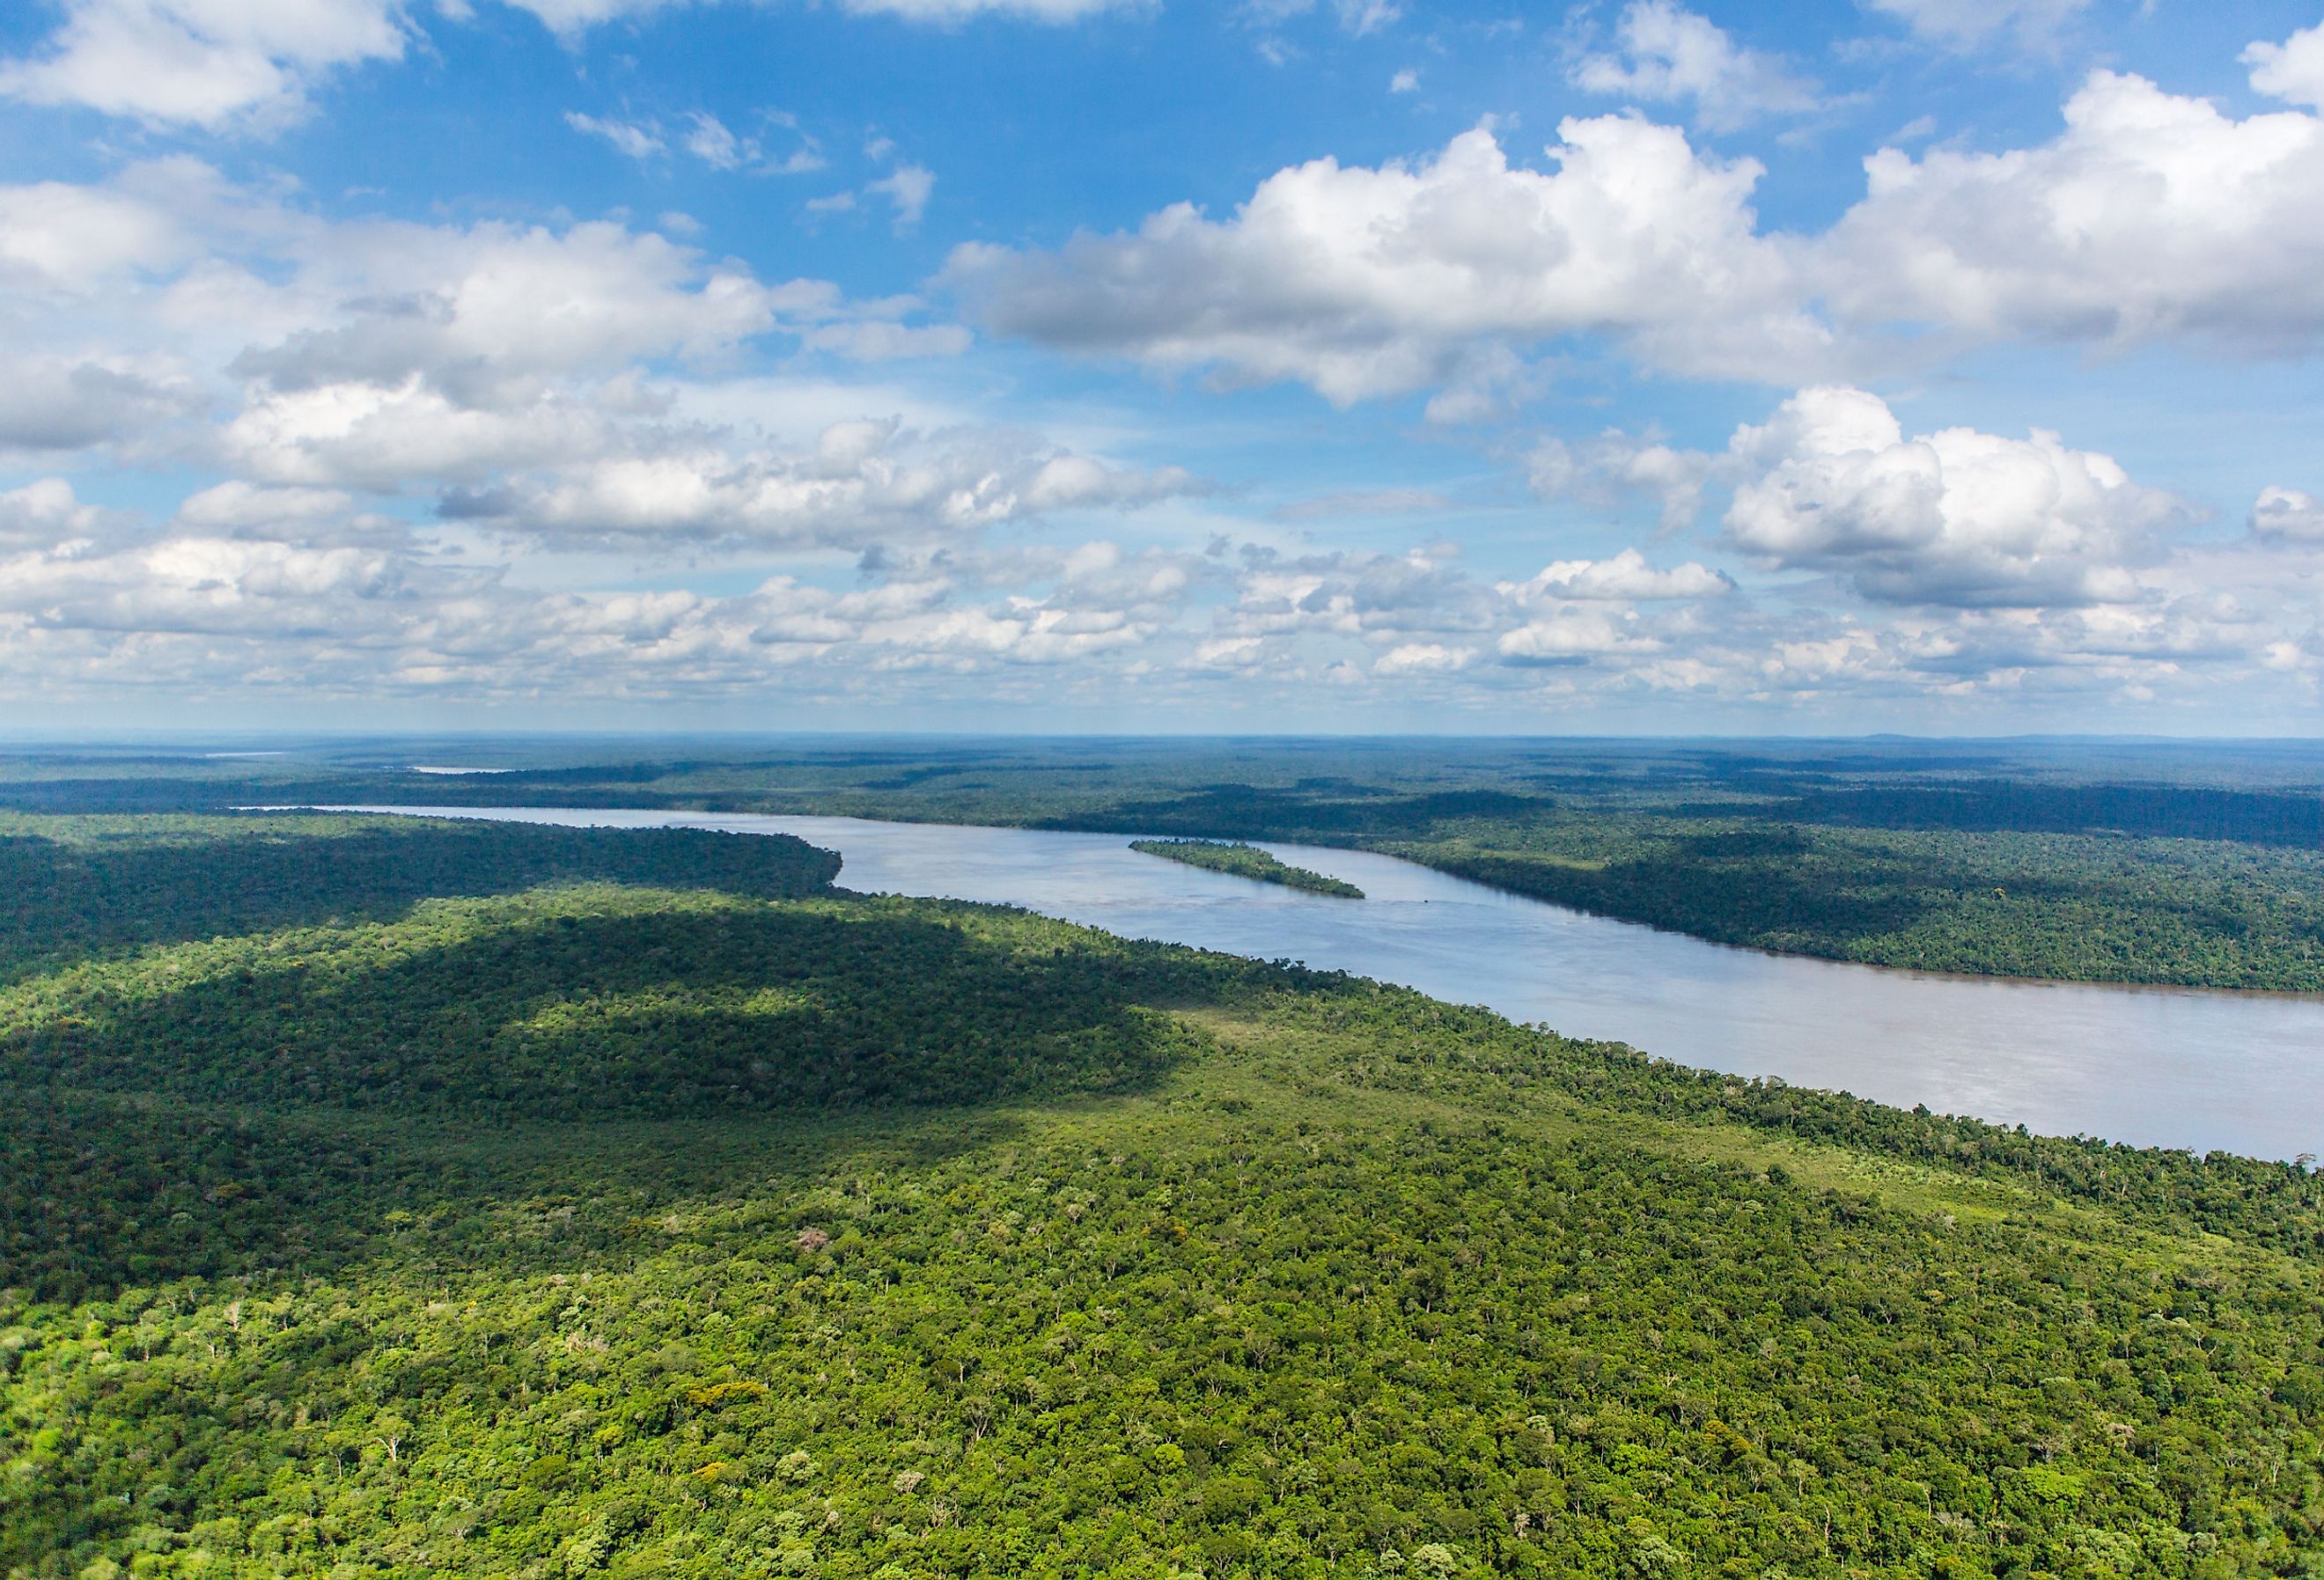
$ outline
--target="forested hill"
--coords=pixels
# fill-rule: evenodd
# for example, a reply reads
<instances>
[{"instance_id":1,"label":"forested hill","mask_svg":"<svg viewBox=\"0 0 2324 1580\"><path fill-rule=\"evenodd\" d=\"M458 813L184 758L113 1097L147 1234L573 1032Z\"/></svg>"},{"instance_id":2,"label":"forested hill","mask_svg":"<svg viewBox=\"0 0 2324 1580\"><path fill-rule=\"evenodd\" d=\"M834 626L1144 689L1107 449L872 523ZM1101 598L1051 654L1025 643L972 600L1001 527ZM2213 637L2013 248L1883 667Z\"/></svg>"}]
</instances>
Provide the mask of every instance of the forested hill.
<instances>
[{"instance_id":1,"label":"forested hill","mask_svg":"<svg viewBox=\"0 0 2324 1580\"><path fill-rule=\"evenodd\" d=\"M679 830L622 833L521 824L292 813L128 818L0 816L0 980L29 963L288 925L392 917L417 899L443 894L499 894L555 882L601 882L714 888L739 894L795 897L825 891L840 871L840 857L792 838Z\"/></svg>"},{"instance_id":2,"label":"forested hill","mask_svg":"<svg viewBox=\"0 0 2324 1580\"><path fill-rule=\"evenodd\" d=\"M112 916L103 944L22 965L0 993L0 1566L13 1576L816 1575L846 1580L1591 1577L2294 1576L2324 1548L2324 1186L2304 1168L2066 1141L1669 1067L1344 976L1125 941L1005 909L823 893L829 861L762 839L768 867L727 846L620 833L635 855L561 849L540 888L512 886L538 856L439 822L400 824L402 889L366 895L291 825L73 825L47 903ZM279 863L331 890L224 928L179 886L120 882L142 847L193 841L223 893L280 896Z\"/></svg>"}]
</instances>

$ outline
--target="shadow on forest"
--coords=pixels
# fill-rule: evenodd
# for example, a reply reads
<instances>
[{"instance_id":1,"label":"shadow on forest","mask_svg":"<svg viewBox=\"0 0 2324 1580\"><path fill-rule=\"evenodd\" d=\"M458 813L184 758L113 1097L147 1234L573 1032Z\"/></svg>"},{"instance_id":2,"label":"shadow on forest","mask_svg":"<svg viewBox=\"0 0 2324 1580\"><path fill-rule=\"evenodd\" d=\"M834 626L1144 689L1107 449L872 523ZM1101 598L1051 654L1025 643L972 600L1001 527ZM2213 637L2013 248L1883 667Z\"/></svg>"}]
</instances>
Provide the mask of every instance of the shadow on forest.
<instances>
[{"instance_id":1,"label":"shadow on forest","mask_svg":"<svg viewBox=\"0 0 2324 1580\"><path fill-rule=\"evenodd\" d=\"M385 1253L416 1278L484 1268L511 1276L619 1267L665 1248L698 1219L763 1208L766 1199L840 1173L918 1168L1008 1140L1023 1129L1015 1111L990 1105L850 1110L719 1121L503 1124L464 1119L416 1123L324 1109L271 1112L130 1095L0 1090L7 1175L0 1203L7 1286L43 1300L103 1300L124 1289L193 1278L327 1276Z\"/></svg>"},{"instance_id":2,"label":"shadow on forest","mask_svg":"<svg viewBox=\"0 0 2324 1580\"><path fill-rule=\"evenodd\" d=\"M595 916L549 910L554 895L511 902L522 922L374 968L327 963L235 973L115 1009L77 1028L16 1033L0 1045L13 1086L0 1093L0 1238L9 1284L79 1298L126 1284L286 1267L318 1271L365 1254L387 1235L448 1265L550 1266L630 1254L646 1220L678 1201L819 1174L855 1160L918 1160L1006 1134L1002 1100L1148 1089L1193 1048L1185 1031L1140 1004L1214 1000L1237 974L1185 954L1016 947L892 904Z\"/></svg>"},{"instance_id":3,"label":"shadow on forest","mask_svg":"<svg viewBox=\"0 0 2324 1580\"><path fill-rule=\"evenodd\" d=\"M610 830L472 821L365 820L324 814L238 827L203 823L141 830L135 837L68 841L36 836L0 836L0 888L12 901L0 920L0 980L28 966L134 947L329 921L392 920L429 896L510 893L549 882L585 881L698 887L769 897L822 893L839 870L838 856L793 838L684 829Z\"/></svg>"}]
</instances>

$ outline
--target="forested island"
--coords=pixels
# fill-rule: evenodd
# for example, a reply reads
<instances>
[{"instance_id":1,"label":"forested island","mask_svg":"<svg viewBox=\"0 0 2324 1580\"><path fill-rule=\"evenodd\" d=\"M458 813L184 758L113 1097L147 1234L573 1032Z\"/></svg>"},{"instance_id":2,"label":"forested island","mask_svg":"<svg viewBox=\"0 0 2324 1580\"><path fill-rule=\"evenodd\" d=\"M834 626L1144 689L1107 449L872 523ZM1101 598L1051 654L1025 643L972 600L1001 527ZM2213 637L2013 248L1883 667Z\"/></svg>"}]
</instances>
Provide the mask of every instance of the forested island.
<instances>
[{"instance_id":1,"label":"forested island","mask_svg":"<svg viewBox=\"0 0 2324 1580\"><path fill-rule=\"evenodd\" d=\"M1130 841L1130 849L1194 866L1304 891L1343 898L1362 900L1364 892L1356 885L1301 867L1286 864L1270 853L1245 843L1195 839L1141 839Z\"/></svg>"},{"instance_id":2,"label":"forested island","mask_svg":"<svg viewBox=\"0 0 2324 1580\"><path fill-rule=\"evenodd\" d=\"M783 838L284 815L16 818L0 845L23 903L43 908L0 947L0 1571L14 1576L829 1575L840 1580L1005 1576L2165 1576L2294 1575L2324 1542L2324 1184L2306 1167L2064 1141L1675 1067L1340 975L1124 940L1004 908L849 895L830 854Z\"/></svg>"},{"instance_id":3,"label":"forested island","mask_svg":"<svg viewBox=\"0 0 2324 1580\"><path fill-rule=\"evenodd\" d=\"M131 749L54 748L0 758L0 808L27 811L208 812L252 803L418 803L819 814L1237 841L1275 840L1377 850L1536 898L1729 944L1883 966L2014 976L2324 993L2324 750L2310 743L1810 741L853 740L613 742L578 738L489 744L455 740L311 744L260 762ZM413 772L413 762L496 770L455 776Z\"/></svg>"}]
</instances>

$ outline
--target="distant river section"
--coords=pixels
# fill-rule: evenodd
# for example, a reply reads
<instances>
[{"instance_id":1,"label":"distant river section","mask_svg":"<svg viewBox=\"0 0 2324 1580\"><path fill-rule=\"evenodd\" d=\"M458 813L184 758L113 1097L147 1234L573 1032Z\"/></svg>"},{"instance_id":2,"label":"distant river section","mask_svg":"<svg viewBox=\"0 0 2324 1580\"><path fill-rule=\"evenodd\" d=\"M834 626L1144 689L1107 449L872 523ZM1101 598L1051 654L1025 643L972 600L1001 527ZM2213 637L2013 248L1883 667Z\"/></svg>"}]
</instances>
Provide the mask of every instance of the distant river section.
<instances>
[{"instance_id":1,"label":"distant river section","mask_svg":"<svg viewBox=\"0 0 2324 1580\"><path fill-rule=\"evenodd\" d=\"M354 807L331 809L632 828L679 827L795 836L843 855L842 886L862 892L1010 903L1120 935L1351 972L1580 1037L1617 1040L1688 1065L1829 1089L2054 1133L2282 1159L2324 1150L2324 997L2040 983L1928 975L1738 949L1517 897L1386 855L1259 841L1285 861L1351 882L1367 892L1362 901L1310 894L1138 854L1125 836L801 817L532 808Z\"/></svg>"}]
</instances>

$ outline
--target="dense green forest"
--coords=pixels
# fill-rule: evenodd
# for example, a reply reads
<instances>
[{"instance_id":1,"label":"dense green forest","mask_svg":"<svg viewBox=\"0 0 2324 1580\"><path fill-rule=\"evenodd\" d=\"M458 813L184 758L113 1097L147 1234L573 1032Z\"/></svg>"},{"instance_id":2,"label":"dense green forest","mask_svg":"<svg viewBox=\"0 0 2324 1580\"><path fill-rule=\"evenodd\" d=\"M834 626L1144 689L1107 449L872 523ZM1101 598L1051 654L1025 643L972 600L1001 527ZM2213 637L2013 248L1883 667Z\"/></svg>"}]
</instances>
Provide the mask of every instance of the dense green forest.
<instances>
[{"instance_id":1,"label":"dense green forest","mask_svg":"<svg viewBox=\"0 0 2324 1580\"><path fill-rule=\"evenodd\" d=\"M2303 1167L2061 1141L1671 1066L1338 975L1125 941L1006 909L852 896L828 887L832 859L788 841L320 818L52 820L26 816L9 833L54 912L103 918L62 941L18 932L0 993L0 1564L7 1575L1194 1576L2224 1576L2324 1575L2324 1181Z\"/></svg>"},{"instance_id":2,"label":"dense green forest","mask_svg":"<svg viewBox=\"0 0 2324 1580\"><path fill-rule=\"evenodd\" d=\"M1354 884L1283 862L1273 854L1244 843L1192 839L1165 839L1131 841L1130 849L1213 871L1340 898L1363 899L1363 892Z\"/></svg>"},{"instance_id":3,"label":"dense green forest","mask_svg":"<svg viewBox=\"0 0 2324 1580\"><path fill-rule=\"evenodd\" d=\"M996 741L800 739L769 741L319 742L261 759L64 748L0 757L0 805L29 811L212 810L247 802L531 805L807 813L1079 829L1215 841L1281 840L1375 849L1552 901L1732 944L1895 966L2097 981L2324 992L2324 748L2311 743L1518 741ZM417 773L413 762L494 770L458 775Z\"/></svg>"},{"instance_id":4,"label":"dense green forest","mask_svg":"<svg viewBox=\"0 0 2324 1580\"><path fill-rule=\"evenodd\" d=\"M820 892L839 872L839 857L789 838L669 829L650 839L619 839L596 831L475 821L418 824L399 817L280 816L27 817L0 813L0 982L32 966L150 944L251 931L274 926L395 916L416 899L445 894L498 895L554 882L605 882L706 888L771 897Z\"/></svg>"}]
</instances>

